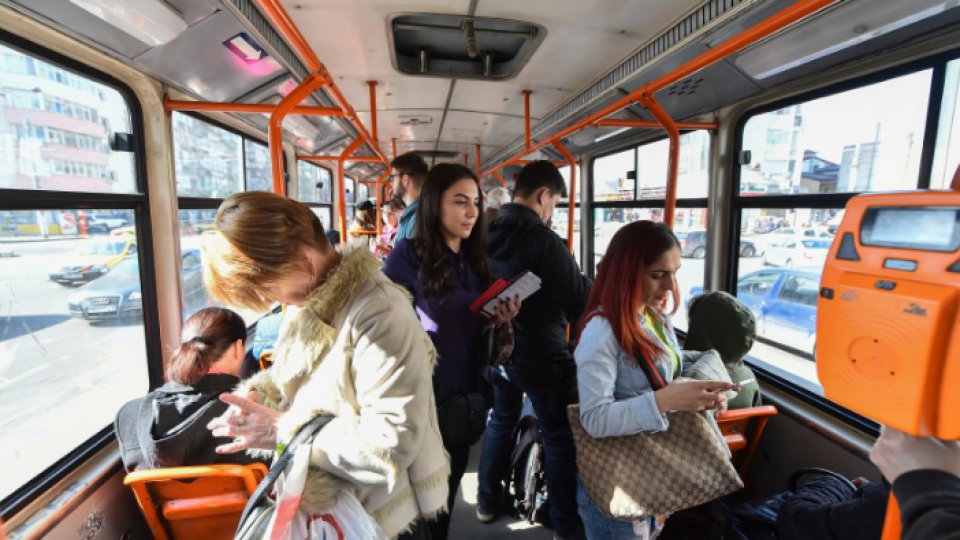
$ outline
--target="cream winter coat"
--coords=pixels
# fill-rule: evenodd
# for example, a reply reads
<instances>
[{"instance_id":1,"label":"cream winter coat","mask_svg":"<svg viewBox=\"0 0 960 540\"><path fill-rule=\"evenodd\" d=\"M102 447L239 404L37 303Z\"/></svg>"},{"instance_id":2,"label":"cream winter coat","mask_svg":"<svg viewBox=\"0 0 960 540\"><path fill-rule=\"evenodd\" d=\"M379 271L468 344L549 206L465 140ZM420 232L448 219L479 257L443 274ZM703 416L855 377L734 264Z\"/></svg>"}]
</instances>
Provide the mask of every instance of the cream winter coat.
<instances>
[{"instance_id":1,"label":"cream winter coat","mask_svg":"<svg viewBox=\"0 0 960 540\"><path fill-rule=\"evenodd\" d=\"M433 398L432 373L436 359L434 348L419 324L406 293L382 274L373 255L363 249L346 253L340 265L325 283L315 290L303 309L287 311L273 356L274 366L242 383L241 390L257 389L265 405L284 412L278 422L278 445L290 440L297 429L319 413L330 413L336 417L319 432L312 444L312 459L302 504L305 510L317 513L330 505L338 489L352 490L389 537L393 537L408 529L419 516L430 518L445 510L449 462L441 441Z\"/></svg>"}]
</instances>

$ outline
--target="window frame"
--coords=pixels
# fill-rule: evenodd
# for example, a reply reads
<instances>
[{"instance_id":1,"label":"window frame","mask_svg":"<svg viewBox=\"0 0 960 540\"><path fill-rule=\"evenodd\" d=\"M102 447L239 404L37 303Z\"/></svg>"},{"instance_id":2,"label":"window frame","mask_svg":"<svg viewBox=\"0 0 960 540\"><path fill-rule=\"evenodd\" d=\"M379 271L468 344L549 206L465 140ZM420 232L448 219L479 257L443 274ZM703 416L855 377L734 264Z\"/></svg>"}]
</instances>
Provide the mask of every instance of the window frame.
<instances>
[{"instance_id":1,"label":"window frame","mask_svg":"<svg viewBox=\"0 0 960 540\"><path fill-rule=\"evenodd\" d=\"M333 184L335 183L333 170L330 168L315 162L307 160L298 160L297 176L298 180L297 200L311 208L328 208L331 216L330 229L335 229L334 225L337 217L334 211L333 196L335 191ZM300 163L317 167L326 171L330 176L331 187L330 187L331 199L329 203L323 202L310 202L304 201L300 198L299 185L299 169Z\"/></svg>"},{"instance_id":2,"label":"window frame","mask_svg":"<svg viewBox=\"0 0 960 540\"><path fill-rule=\"evenodd\" d=\"M937 143L939 119L942 107L947 63L960 58L960 47L948 51L786 97L745 110L737 120L734 133L734 157L742 154L745 125L755 116L919 72L927 69L931 70L930 88L927 97L928 101L923 131L924 136L915 190L929 189L935 148ZM743 196L740 191L742 165L734 161L729 186L730 211L727 226L728 241L726 257L725 279L722 290L736 295L739 267L739 244L741 237L741 222L744 210L761 209L844 209L848 201L863 192L767 195L759 197ZM765 365L757 364L752 355L748 355L747 362L763 381L801 399L815 407L863 432L873 436L879 435L879 423L843 407L789 378L779 375ZM785 346L758 336L757 341L784 350L790 350Z\"/></svg>"},{"instance_id":3,"label":"window frame","mask_svg":"<svg viewBox=\"0 0 960 540\"><path fill-rule=\"evenodd\" d=\"M134 212L134 225L137 236L141 290L144 316L143 323L145 351L149 389L156 388L162 381L161 338L157 313L158 307L150 209L147 182L144 118L141 104L135 92L124 82L108 74L11 33L0 28L0 43L25 55L54 65L77 76L89 79L111 88L120 94L129 110L133 147L132 151L135 193L108 193L0 188L0 211L52 210L75 208L89 210L125 210ZM68 475L115 439L111 422L46 468L28 482L18 487L0 501L0 519L7 520Z\"/></svg>"}]
</instances>

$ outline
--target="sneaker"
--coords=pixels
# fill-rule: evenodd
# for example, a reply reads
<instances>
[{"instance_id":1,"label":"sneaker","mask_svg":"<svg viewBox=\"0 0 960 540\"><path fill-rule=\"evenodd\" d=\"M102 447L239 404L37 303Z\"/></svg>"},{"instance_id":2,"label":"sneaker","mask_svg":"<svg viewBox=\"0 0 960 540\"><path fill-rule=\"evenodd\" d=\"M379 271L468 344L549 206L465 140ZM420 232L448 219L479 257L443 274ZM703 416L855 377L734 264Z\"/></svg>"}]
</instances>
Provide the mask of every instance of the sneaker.
<instances>
[{"instance_id":1,"label":"sneaker","mask_svg":"<svg viewBox=\"0 0 960 540\"><path fill-rule=\"evenodd\" d=\"M491 523L496 520L496 514L494 510L486 508L482 506L478 505L476 509L476 516L479 521L483 523Z\"/></svg>"}]
</instances>

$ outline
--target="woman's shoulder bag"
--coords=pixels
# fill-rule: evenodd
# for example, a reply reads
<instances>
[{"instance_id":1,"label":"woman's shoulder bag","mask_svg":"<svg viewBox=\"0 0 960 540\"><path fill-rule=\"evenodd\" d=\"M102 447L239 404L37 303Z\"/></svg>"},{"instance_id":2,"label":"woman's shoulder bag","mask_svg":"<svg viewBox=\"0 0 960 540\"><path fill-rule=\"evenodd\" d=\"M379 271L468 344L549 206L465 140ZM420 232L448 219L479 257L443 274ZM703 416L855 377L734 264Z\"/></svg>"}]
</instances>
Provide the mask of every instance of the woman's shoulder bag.
<instances>
[{"instance_id":1,"label":"woman's shoulder bag","mask_svg":"<svg viewBox=\"0 0 960 540\"><path fill-rule=\"evenodd\" d=\"M600 511L613 519L632 521L655 515L675 512L718 498L742 488L743 484L731 462L724 441L717 436L701 413L687 412L669 413L669 428L662 432L645 432L627 436L595 438L586 433L581 424L579 405L569 405L568 416L576 445L578 471L585 489ZM666 384L650 361L639 361L655 390Z\"/></svg>"},{"instance_id":2,"label":"woman's shoulder bag","mask_svg":"<svg viewBox=\"0 0 960 540\"><path fill-rule=\"evenodd\" d=\"M302 444L312 439L334 416L328 415L322 415L316 417L300 429L285 448L282 454L270 468L268 473L248 500L242 514L235 536L235 540L253 540L263 538L268 531L272 517L276 510L276 501L267 496L279 477L285 470L295 454L295 450Z\"/></svg>"}]
</instances>

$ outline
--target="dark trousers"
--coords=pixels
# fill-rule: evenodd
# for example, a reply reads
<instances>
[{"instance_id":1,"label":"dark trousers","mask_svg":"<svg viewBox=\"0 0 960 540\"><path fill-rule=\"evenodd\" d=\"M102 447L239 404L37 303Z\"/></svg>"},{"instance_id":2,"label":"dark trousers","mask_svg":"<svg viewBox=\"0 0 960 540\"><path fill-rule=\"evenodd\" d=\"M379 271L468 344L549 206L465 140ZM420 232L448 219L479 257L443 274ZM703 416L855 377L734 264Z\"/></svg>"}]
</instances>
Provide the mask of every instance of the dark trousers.
<instances>
[{"instance_id":1,"label":"dark trousers","mask_svg":"<svg viewBox=\"0 0 960 540\"><path fill-rule=\"evenodd\" d=\"M493 376L494 406L484 434L482 451L478 472L478 503L485 508L496 509L500 499L503 482L507 476L510 456L515 443L514 431L520 417L524 392L531 401L543 439L545 472L550 501L550 517L556 532L563 537L579 534L580 524L576 503L576 453L571 431L566 415L566 402L560 389L561 384L549 369L524 369L518 364L506 368L509 382L495 371Z\"/></svg>"},{"instance_id":2,"label":"dark trousers","mask_svg":"<svg viewBox=\"0 0 960 540\"><path fill-rule=\"evenodd\" d=\"M449 492L447 503L447 512L440 515L435 521L431 521L427 523L430 534L430 540L446 540L448 537L452 512L461 480L466 470L469 459L469 446L448 447L445 442L445 447L450 457L450 464L451 472L448 481Z\"/></svg>"}]
</instances>

